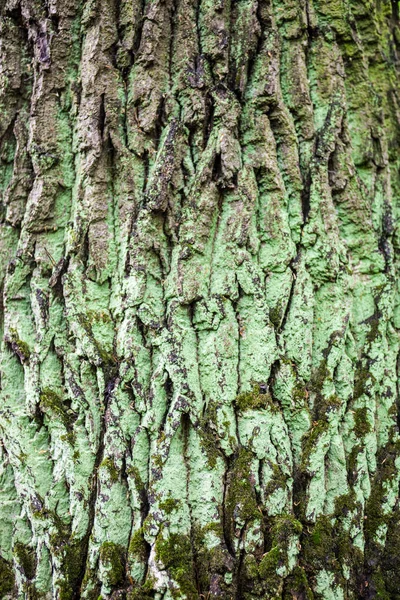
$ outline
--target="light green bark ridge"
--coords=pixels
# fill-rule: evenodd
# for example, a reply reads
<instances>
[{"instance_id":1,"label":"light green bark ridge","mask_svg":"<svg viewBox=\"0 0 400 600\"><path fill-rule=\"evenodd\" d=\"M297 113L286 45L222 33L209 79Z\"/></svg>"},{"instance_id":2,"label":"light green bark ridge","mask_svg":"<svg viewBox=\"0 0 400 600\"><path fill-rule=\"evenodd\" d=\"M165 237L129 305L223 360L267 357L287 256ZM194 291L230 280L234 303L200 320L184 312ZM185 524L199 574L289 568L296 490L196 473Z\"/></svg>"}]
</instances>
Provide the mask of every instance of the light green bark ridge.
<instances>
[{"instance_id":1,"label":"light green bark ridge","mask_svg":"<svg viewBox=\"0 0 400 600\"><path fill-rule=\"evenodd\" d=\"M397 0L86 0L0 0L0 296L1 300L0 505L0 597L8 599L245 600L346 600L362 598L400 599L400 445L398 423L400 149L399 28Z\"/></svg>"}]
</instances>

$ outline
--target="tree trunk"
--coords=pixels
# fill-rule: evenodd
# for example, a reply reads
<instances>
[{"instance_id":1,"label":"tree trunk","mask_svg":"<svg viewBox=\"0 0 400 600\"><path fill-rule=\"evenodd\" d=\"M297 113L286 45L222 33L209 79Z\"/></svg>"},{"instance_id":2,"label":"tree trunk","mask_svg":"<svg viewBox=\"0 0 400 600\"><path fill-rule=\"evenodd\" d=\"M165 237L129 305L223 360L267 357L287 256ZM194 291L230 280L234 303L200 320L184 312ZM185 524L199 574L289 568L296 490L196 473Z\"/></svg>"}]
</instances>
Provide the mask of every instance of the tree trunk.
<instances>
[{"instance_id":1,"label":"tree trunk","mask_svg":"<svg viewBox=\"0 0 400 600\"><path fill-rule=\"evenodd\" d=\"M24 599L229 600L400 599L400 461L398 359L400 336L399 252L400 242L400 36L397 0L86 0L0 0L1 30L0 170L1 210L0 232L1 338L0 597Z\"/></svg>"}]
</instances>

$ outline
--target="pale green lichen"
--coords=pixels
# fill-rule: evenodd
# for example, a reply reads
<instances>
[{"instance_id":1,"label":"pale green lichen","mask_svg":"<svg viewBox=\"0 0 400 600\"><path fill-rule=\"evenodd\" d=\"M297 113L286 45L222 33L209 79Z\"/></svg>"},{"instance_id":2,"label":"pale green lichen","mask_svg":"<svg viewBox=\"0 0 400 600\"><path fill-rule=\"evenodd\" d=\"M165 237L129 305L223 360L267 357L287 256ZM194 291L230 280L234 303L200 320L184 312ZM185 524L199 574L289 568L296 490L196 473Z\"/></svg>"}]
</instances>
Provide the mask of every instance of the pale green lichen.
<instances>
[{"instance_id":1,"label":"pale green lichen","mask_svg":"<svg viewBox=\"0 0 400 600\"><path fill-rule=\"evenodd\" d=\"M399 43L397 2L318 1L302 6L300 2L183 2L53 3L49 16L33 1L3 3L1 18L1 65L0 182L1 407L0 488L0 594L12 598L98 599L124 595L130 600L159 597L304 599L372 596L391 598L397 596L399 447L396 399L398 395L399 266L398 71L395 46Z\"/></svg>"}]
</instances>

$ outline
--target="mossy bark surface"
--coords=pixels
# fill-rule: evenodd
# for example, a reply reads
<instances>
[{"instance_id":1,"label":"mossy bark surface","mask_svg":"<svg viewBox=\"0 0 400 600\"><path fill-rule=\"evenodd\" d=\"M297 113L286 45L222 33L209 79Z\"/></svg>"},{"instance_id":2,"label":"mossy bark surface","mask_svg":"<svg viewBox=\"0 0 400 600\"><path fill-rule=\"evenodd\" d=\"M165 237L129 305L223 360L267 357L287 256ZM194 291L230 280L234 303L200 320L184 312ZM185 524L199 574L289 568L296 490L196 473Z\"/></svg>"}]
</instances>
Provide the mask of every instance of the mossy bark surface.
<instances>
[{"instance_id":1,"label":"mossy bark surface","mask_svg":"<svg viewBox=\"0 0 400 600\"><path fill-rule=\"evenodd\" d=\"M244 600L305 600L400 599L400 461L398 360L400 337L400 38L398 2L383 0L0 0L0 375L0 597L7 599Z\"/></svg>"}]
</instances>

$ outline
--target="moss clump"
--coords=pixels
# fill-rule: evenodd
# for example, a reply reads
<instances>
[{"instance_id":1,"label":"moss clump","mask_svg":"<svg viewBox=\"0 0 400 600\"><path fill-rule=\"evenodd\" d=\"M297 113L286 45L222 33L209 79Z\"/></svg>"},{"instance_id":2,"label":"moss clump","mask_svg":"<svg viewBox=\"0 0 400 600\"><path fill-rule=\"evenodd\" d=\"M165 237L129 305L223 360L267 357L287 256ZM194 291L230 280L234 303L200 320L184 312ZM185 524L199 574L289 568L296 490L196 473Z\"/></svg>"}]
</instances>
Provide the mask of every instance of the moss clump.
<instances>
[{"instance_id":1,"label":"moss clump","mask_svg":"<svg viewBox=\"0 0 400 600\"><path fill-rule=\"evenodd\" d=\"M228 523L233 527L236 520L247 522L252 520L261 519L261 514L258 507L250 466L253 458L252 453L244 448L240 448L228 478L228 488L226 500L226 510Z\"/></svg>"},{"instance_id":2,"label":"moss clump","mask_svg":"<svg viewBox=\"0 0 400 600\"><path fill-rule=\"evenodd\" d=\"M111 316L106 311L102 311L96 312L97 311L88 310L87 313L87 321L85 325L87 327L89 324L94 323L101 323L105 324L113 322L112 321Z\"/></svg>"},{"instance_id":3,"label":"moss clump","mask_svg":"<svg viewBox=\"0 0 400 600\"><path fill-rule=\"evenodd\" d=\"M281 591L283 580L281 576L277 573L277 569L285 565L285 554L284 549L278 546L274 546L271 550L264 555L258 566L258 576L261 580L262 584L262 588L267 597L273 599L281 597Z\"/></svg>"},{"instance_id":4,"label":"moss clump","mask_svg":"<svg viewBox=\"0 0 400 600\"><path fill-rule=\"evenodd\" d=\"M306 527L301 538L302 552L302 564L308 577L314 577L317 572L324 569L334 574L336 583L345 585L342 569L344 561L339 560L339 536L333 524L334 520L322 514L317 520L313 527L310 525ZM344 549L341 554L341 558L343 558ZM350 561L346 561L346 565Z\"/></svg>"},{"instance_id":5,"label":"moss clump","mask_svg":"<svg viewBox=\"0 0 400 600\"><path fill-rule=\"evenodd\" d=\"M317 420L326 419L324 420L329 420L329 416L333 413L338 411L341 407L342 403L341 399L336 395L332 395L326 398L320 395L317 403L316 410L316 416Z\"/></svg>"},{"instance_id":6,"label":"moss clump","mask_svg":"<svg viewBox=\"0 0 400 600\"><path fill-rule=\"evenodd\" d=\"M42 389L40 396L40 407L42 411L50 417L60 419L66 429L71 430L73 425L73 417L68 408L64 405L63 400L55 391L47 387Z\"/></svg>"},{"instance_id":7,"label":"moss clump","mask_svg":"<svg viewBox=\"0 0 400 600\"><path fill-rule=\"evenodd\" d=\"M197 569L197 582L199 589L199 597L206 597L211 584L211 577L214 575L220 576L219 587L222 597L224 597L225 590L228 595L228 590L226 584L220 575L225 574L231 575L230 570L230 566L231 560L224 541L223 527L221 522L212 522L203 527L195 527L193 535L194 556Z\"/></svg>"},{"instance_id":8,"label":"moss clump","mask_svg":"<svg viewBox=\"0 0 400 600\"><path fill-rule=\"evenodd\" d=\"M339 496L335 501L335 517L340 518L347 517L351 511L355 513L361 510L361 504L356 501L356 497L354 491L350 492L350 493Z\"/></svg>"},{"instance_id":9,"label":"moss clump","mask_svg":"<svg viewBox=\"0 0 400 600\"><path fill-rule=\"evenodd\" d=\"M12 568L9 562L0 556L0 597L2 598L7 594L11 593L14 587L15 580Z\"/></svg>"},{"instance_id":10,"label":"moss clump","mask_svg":"<svg viewBox=\"0 0 400 600\"><path fill-rule=\"evenodd\" d=\"M363 394L367 392L369 387L370 387L375 383L375 379L366 367L362 367L360 366L357 370L355 374L353 394L353 399L355 400L361 397Z\"/></svg>"},{"instance_id":11,"label":"moss clump","mask_svg":"<svg viewBox=\"0 0 400 600\"><path fill-rule=\"evenodd\" d=\"M100 560L107 573L108 584L114 587L123 583L125 576L125 567L123 558L124 556L124 551L123 547L112 542L104 542L100 548Z\"/></svg>"},{"instance_id":12,"label":"moss clump","mask_svg":"<svg viewBox=\"0 0 400 600\"><path fill-rule=\"evenodd\" d=\"M277 464L270 461L268 461L268 466L273 470L272 477L266 485L264 494L268 497L273 494L278 488L285 489L287 486L287 478Z\"/></svg>"},{"instance_id":13,"label":"moss clump","mask_svg":"<svg viewBox=\"0 0 400 600\"><path fill-rule=\"evenodd\" d=\"M211 469L215 468L217 464L217 460L220 455L220 453L216 444L216 440L215 436L207 426L202 426L199 431L200 435L201 445L207 457L207 461L208 465Z\"/></svg>"},{"instance_id":14,"label":"moss clump","mask_svg":"<svg viewBox=\"0 0 400 600\"><path fill-rule=\"evenodd\" d=\"M135 483L135 486L138 492L141 493L145 491L145 486L142 479L138 468L132 465L130 465L127 469L127 476L132 477Z\"/></svg>"},{"instance_id":15,"label":"moss clump","mask_svg":"<svg viewBox=\"0 0 400 600\"><path fill-rule=\"evenodd\" d=\"M344 567L350 568L351 576L347 587L351 586L356 596L357 590L357 582L359 574L362 570L364 562L364 557L362 552L358 547L354 545L350 533L352 526L358 527L362 521L363 509L362 504L356 500L356 496L354 490L337 498L335 502L335 508L334 515L335 519L334 524L335 540L337 561L336 566L343 572Z\"/></svg>"},{"instance_id":16,"label":"moss clump","mask_svg":"<svg viewBox=\"0 0 400 600\"><path fill-rule=\"evenodd\" d=\"M118 481L119 475L118 471L112 458L108 457L101 462L100 467L106 470L109 476L111 482L114 483Z\"/></svg>"},{"instance_id":17,"label":"moss clump","mask_svg":"<svg viewBox=\"0 0 400 600\"><path fill-rule=\"evenodd\" d=\"M276 569L284 564L284 561L281 559L282 549L277 546L268 551L262 559L260 563L258 568L258 572L261 578L271 583L277 578L279 582L279 577L277 573L276 574Z\"/></svg>"},{"instance_id":18,"label":"moss clump","mask_svg":"<svg viewBox=\"0 0 400 600\"><path fill-rule=\"evenodd\" d=\"M155 581L149 577L143 585L138 586L131 590L127 594L127 600L154 600L154 593Z\"/></svg>"},{"instance_id":19,"label":"moss clump","mask_svg":"<svg viewBox=\"0 0 400 600\"><path fill-rule=\"evenodd\" d=\"M271 530L274 542L280 545L284 545L286 548L293 536L299 536L302 532L303 528L301 523L291 514L284 514L274 518L274 522Z\"/></svg>"},{"instance_id":20,"label":"moss clump","mask_svg":"<svg viewBox=\"0 0 400 600\"><path fill-rule=\"evenodd\" d=\"M294 598L298 598L304 600L314 600L314 595L308 583L307 577L305 572L302 567L296 566L286 580L285 585L285 589L283 597L283 600L293 600Z\"/></svg>"},{"instance_id":21,"label":"moss clump","mask_svg":"<svg viewBox=\"0 0 400 600\"><path fill-rule=\"evenodd\" d=\"M334 538L334 530L331 519L324 515L319 517L313 527L310 526L306 528L305 533L302 538L303 555L305 565L308 571L312 572L319 569L325 569L332 570L332 566L336 568L336 561L335 550L333 542Z\"/></svg>"},{"instance_id":22,"label":"moss clump","mask_svg":"<svg viewBox=\"0 0 400 600\"><path fill-rule=\"evenodd\" d=\"M358 438L363 437L368 434L371 430L371 425L368 419L368 411L366 407L355 409L354 416L354 433Z\"/></svg>"},{"instance_id":23,"label":"moss clump","mask_svg":"<svg viewBox=\"0 0 400 600\"><path fill-rule=\"evenodd\" d=\"M97 575L97 570L95 570L87 565L80 590L81 596L88 600L98 600L101 588L101 584L98 580Z\"/></svg>"},{"instance_id":24,"label":"moss clump","mask_svg":"<svg viewBox=\"0 0 400 600\"><path fill-rule=\"evenodd\" d=\"M308 393L305 385L297 381L293 387L292 394L292 398L296 406L303 406L307 404L307 393Z\"/></svg>"},{"instance_id":25,"label":"moss clump","mask_svg":"<svg viewBox=\"0 0 400 600\"><path fill-rule=\"evenodd\" d=\"M221 458L221 453L216 442L215 425L218 421L217 411L217 407L216 403L211 401L208 405L203 418L200 419L197 430L200 437L200 443L207 457L208 466L212 469L216 467L218 458Z\"/></svg>"},{"instance_id":26,"label":"moss clump","mask_svg":"<svg viewBox=\"0 0 400 600\"><path fill-rule=\"evenodd\" d=\"M283 308L281 303L274 307L269 309L269 319L272 324L275 328L279 327L281 323L283 314Z\"/></svg>"},{"instance_id":27,"label":"moss clump","mask_svg":"<svg viewBox=\"0 0 400 600\"><path fill-rule=\"evenodd\" d=\"M252 391L241 393L234 401L237 408L239 410L242 412L249 410L257 410L269 408L277 411L277 408L274 404L271 396L266 390L266 386L262 385L255 385Z\"/></svg>"},{"instance_id":28,"label":"moss clump","mask_svg":"<svg viewBox=\"0 0 400 600\"><path fill-rule=\"evenodd\" d=\"M245 578L246 582L250 582L251 585L254 586L254 582L258 580L259 576L258 566L259 566L256 558L253 554L247 553L244 557L243 562Z\"/></svg>"},{"instance_id":29,"label":"moss clump","mask_svg":"<svg viewBox=\"0 0 400 600\"><path fill-rule=\"evenodd\" d=\"M179 591L170 590L174 597L179 598L183 594L189 600L197 600L198 596L195 580L191 541L188 536L180 534L170 534L167 539L162 538L160 534L157 539L155 548L157 560L163 564L174 581L176 581L179 587Z\"/></svg>"},{"instance_id":30,"label":"moss clump","mask_svg":"<svg viewBox=\"0 0 400 600\"><path fill-rule=\"evenodd\" d=\"M283 579L282 574L276 571L283 568L287 572L289 568L288 560L288 551L292 541L298 539L302 531L302 526L300 522L296 520L294 516L290 514L283 514L272 519L266 536L270 550L264 554L258 565L253 560L247 560L247 568L248 586L251 590L255 584L262 597L275 598L281 598Z\"/></svg>"},{"instance_id":31,"label":"moss clump","mask_svg":"<svg viewBox=\"0 0 400 600\"><path fill-rule=\"evenodd\" d=\"M71 534L70 526L64 523L55 511L51 511L46 509L43 509L35 515L38 518L47 518L52 520L54 529L50 537L50 547L52 551L57 557L62 566L60 570L62 577L56 583L58 588L59 600L72 600L74 597L74 591L83 574L85 567L85 544L84 540L75 539Z\"/></svg>"},{"instance_id":32,"label":"moss clump","mask_svg":"<svg viewBox=\"0 0 400 600\"><path fill-rule=\"evenodd\" d=\"M393 478L397 476L397 470L395 462L400 453L400 442L390 442L378 452L377 460L378 468L372 485L371 492L366 504L366 514L365 529L366 541L372 553L380 553L380 546L375 539L378 530L380 526L389 524L391 515L385 511L385 503L389 489Z\"/></svg>"},{"instance_id":33,"label":"moss clump","mask_svg":"<svg viewBox=\"0 0 400 600\"><path fill-rule=\"evenodd\" d=\"M315 392L318 396L321 394L325 381L330 379L330 372L327 365L327 360L323 359L320 364L318 368L314 371L311 377L309 385L310 389Z\"/></svg>"},{"instance_id":34,"label":"moss clump","mask_svg":"<svg viewBox=\"0 0 400 600\"><path fill-rule=\"evenodd\" d=\"M138 560L143 563L146 561L148 553L147 550L147 545L144 536L143 528L141 528L136 531L132 533L131 540L130 539L128 554L130 559Z\"/></svg>"},{"instance_id":35,"label":"moss clump","mask_svg":"<svg viewBox=\"0 0 400 600\"><path fill-rule=\"evenodd\" d=\"M353 544L348 529L341 523L340 519L347 516L346 502L348 498L352 509L356 505L349 494L337 501L336 510L338 517L322 515L318 517L314 526L309 525L305 528L301 539L303 563L307 576L312 577L320 570L324 569L334 574L337 585L353 589L354 595L357 595L357 579L364 563L362 552ZM345 567L351 571L350 581L345 580L343 572ZM359 523L360 515L355 515L355 521Z\"/></svg>"},{"instance_id":36,"label":"moss clump","mask_svg":"<svg viewBox=\"0 0 400 600\"><path fill-rule=\"evenodd\" d=\"M11 328L9 334L6 339L10 344L13 351L19 358L22 363L28 362L31 355L31 351L27 343L20 339L16 330Z\"/></svg>"},{"instance_id":37,"label":"moss clump","mask_svg":"<svg viewBox=\"0 0 400 600\"><path fill-rule=\"evenodd\" d=\"M390 519L385 547L381 563L382 573L386 588L393 600L400 600L400 572L399 568L400 562L400 508L397 506Z\"/></svg>"},{"instance_id":38,"label":"moss clump","mask_svg":"<svg viewBox=\"0 0 400 600\"><path fill-rule=\"evenodd\" d=\"M36 555L34 549L21 543L18 542L14 544L13 553L24 574L27 579L30 580L34 578L36 569Z\"/></svg>"},{"instance_id":39,"label":"moss clump","mask_svg":"<svg viewBox=\"0 0 400 600\"><path fill-rule=\"evenodd\" d=\"M83 546L83 542L74 541L70 539L57 548L57 552L61 557L63 568L62 567L63 579L58 582L60 600L72 600L75 596L76 587L81 579L85 567L84 560L85 554Z\"/></svg>"},{"instance_id":40,"label":"moss clump","mask_svg":"<svg viewBox=\"0 0 400 600\"><path fill-rule=\"evenodd\" d=\"M172 498L168 498L165 500L160 502L159 505L160 510L161 510L167 515L171 514L174 511L178 509L181 504L181 501L177 499Z\"/></svg>"}]
</instances>

